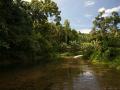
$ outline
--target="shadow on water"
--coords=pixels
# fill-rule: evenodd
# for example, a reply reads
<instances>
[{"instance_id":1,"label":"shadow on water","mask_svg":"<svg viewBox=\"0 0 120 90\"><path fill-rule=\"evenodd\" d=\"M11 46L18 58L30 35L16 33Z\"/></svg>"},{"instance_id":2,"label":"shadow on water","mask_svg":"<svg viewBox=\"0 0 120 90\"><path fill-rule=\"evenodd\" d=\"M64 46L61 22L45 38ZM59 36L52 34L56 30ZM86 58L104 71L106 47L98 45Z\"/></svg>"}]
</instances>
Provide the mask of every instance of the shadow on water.
<instances>
[{"instance_id":1,"label":"shadow on water","mask_svg":"<svg viewBox=\"0 0 120 90\"><path fill-rule=\"evenodd\" d=\"M11 72L1 72L0 75L0 90L120 90L119 88L120 80L120 73L111 71L110 69L98 66L92 66L86 63L81 60L72 58L65 58L61 64L50 64L43 67L38 66L21 70L15 70Z\"/></svg>"}]
</instances>

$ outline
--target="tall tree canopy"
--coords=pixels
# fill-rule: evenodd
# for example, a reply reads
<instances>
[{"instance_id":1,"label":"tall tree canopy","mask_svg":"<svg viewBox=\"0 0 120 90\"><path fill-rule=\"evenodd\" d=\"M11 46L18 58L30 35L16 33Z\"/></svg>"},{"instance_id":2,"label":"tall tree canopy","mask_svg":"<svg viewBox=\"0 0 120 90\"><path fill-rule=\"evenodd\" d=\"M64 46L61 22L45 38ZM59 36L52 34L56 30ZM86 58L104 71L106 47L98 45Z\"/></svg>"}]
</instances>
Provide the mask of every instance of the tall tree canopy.
<instances>
[{"instance_id":1,"label":"tall tree canopy","mask_svg":"<svg viewBox=\"0 0 120 90\"><path fill-rule=\"evenodd\" d=\"M41 62L45 62L49 59L56 56L53 56L55 52L58 52L61 48L61 44L66 43L67 45L70 41L71 40L73 41L72 37L76 37L77 33L77 32L71 30L69 21L65 21L65 25L60 24L61 19L60 14L61 13L56 3L50 0L31 0L31 2L28 2L20 0L0 0L0 55L1 59L0 64L24 64L31 64Z\"/></svg>"}]
</instances>

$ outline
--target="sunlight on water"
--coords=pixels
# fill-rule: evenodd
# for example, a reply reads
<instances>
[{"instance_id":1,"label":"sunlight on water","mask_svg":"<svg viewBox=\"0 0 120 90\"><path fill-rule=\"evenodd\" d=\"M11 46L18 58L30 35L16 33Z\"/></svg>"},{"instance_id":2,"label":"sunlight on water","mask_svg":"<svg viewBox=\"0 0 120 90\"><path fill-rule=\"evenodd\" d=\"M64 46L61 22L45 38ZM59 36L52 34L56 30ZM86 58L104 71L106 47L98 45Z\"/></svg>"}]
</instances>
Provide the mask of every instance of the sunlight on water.
<instances>
[{"instance_id":1,"label":"sunlight on water","mask_svg":"<svg viewBox=\"0 0 120 90\"><path fill-rule=\"evenodd\" d=\"M72 90L100 90L100 88L96 79L95 75L94 75L92 70L86 65L82 67L83 72L81 73L76 77L75 76L74 83L74 89Z\"/></svg>"}]
</instances>

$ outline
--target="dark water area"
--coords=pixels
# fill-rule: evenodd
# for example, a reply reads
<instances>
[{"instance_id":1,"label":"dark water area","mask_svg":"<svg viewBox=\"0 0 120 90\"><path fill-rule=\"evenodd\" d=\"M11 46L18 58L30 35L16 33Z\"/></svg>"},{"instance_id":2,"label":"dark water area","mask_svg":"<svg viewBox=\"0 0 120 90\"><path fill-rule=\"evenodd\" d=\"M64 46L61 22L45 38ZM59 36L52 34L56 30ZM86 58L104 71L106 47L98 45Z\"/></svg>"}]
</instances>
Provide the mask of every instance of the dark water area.
<instances>
[{"instance_id":1,"label":"dark water area","mask_svg":"<svg viewBox=\"0 0 120 90\"><path fill-rule=\"evenodd\" d=\"M16 69L9 71L0 72L0 90L120 90L120 71L113 70L103 66L95 66L91 65L86 62L83 61L83 60L71 58L67 58L63 60L62 59L62 63L54 64L53 63L43 66L37 66L32 68L20 69Z\"/></svg>"}]
</instances>

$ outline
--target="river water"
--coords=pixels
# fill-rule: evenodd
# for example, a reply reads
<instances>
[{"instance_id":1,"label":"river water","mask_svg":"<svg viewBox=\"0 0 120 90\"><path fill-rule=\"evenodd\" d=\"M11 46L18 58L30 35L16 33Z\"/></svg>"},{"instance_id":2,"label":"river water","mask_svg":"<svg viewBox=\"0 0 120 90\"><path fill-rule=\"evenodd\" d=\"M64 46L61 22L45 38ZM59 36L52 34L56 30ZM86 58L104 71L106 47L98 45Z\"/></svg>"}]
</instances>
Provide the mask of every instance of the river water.
<instances>
[{"instance_id":1,"label":"river water","mask_svg":"<svg viewBox=\"0 0 120 90\"><path fill-rule=\"evenodd\" d=\"M86 62L83 62L83 60L72 58L66 58L63 60L58 64L51 64L43 66L38 66L30 68L15 70L0 72L0 90L120 90L120 71L113 70L103 66L95 66L91 65Z\"/></svg>"}]
</instances>

